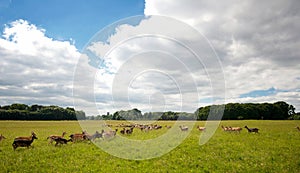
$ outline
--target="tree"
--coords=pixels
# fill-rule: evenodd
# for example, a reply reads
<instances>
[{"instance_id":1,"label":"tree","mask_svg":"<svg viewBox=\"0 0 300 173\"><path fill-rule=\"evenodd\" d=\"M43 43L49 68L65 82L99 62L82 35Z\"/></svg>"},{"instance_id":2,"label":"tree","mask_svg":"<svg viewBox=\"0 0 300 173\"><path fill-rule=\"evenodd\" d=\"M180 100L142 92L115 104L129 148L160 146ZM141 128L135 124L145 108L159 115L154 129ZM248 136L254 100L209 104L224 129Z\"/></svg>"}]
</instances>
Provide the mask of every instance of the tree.
<instances>
[{"instance_id":1,"label":"tree","mask_svg":"<svg viewBox=\"0 0 300 173\"><path fill-rule=\"evenodd\" d=\"M273 103L264 103L260 104L256 103L229 103L225 105L225 108L224 113L222 119L228 120L239 119L288 119L295 112L295 108L291 105L287 104L287 103L282 101L278 101L278 102L271 104ZM211 106L202 107L198 108L195 112L195 116L196 115L198 120L206 120L209 115L218 115L218 116L222 114L222 105L213 105Z\"/></svg>"},{"instance_id":2,"label":"tree","mask_svg":"<svg viewBox=\"0 0 300 173\"><path fill-rule=\"evenodd\" d=\"M114 113L112 117L113 120L125 120L121 115L120 117L119 111L118 111Z\"/></svg>"},{"instance_id":3,"label":"tree","mask_svg":"<svg viewBox=\"0 0 300 173\"><path fill-rule=\"evenodd\" d=\"M295 110L296 110L293 105L289 105L288 112L289 116L290 116L294 114L295 114Z\"/></svg>"},{"instance_id":4,"label":"tree","mask_svg":"<svg viewBox=\"0 0 300 173\"><path fill-rule=\"evenodd\" d=\"M0 112L0 119L3 120L76 120L76 114L79 120L80 119L85 119L85 113L82 111L76 111L72 108L66 108L66 109L61 107L52 105L53 106L47 106L37 105L27 106L29 105L15 103L9 106L1 107Z\"/></svg>"},{"instance_id":5,"label":"tree","mask_svg":"<svg viewBox=\"0 0 300 173\"><path fill-rule=\"evenodd\" d=\"M27 110L29 108L28 105L16 103L14 105L13 103L10 107L11 110Z\"/></svg>"},{"instance_id":6,"label":"tree","mask_svg":"<svg viewBox=\"0 0 300 173\"><path fill-rule=\"evenodd\" d=\"M86 117L85 112L81 110L82 111L75 111L75 116L76 114L75 120L76 118L76 116L78 120L82 120L86 119Z\"/></svg>"}]
</instances>

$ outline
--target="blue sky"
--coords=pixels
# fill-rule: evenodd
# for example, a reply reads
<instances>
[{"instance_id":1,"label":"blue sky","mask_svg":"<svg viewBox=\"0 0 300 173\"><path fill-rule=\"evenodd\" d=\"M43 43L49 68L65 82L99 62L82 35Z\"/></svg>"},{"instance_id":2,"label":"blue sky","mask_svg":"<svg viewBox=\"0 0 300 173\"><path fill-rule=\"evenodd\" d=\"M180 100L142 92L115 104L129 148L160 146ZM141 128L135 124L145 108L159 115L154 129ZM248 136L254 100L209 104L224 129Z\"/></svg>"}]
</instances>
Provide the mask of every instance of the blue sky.
<instances>
[{"instance_id":1,"label":"blue sky","mask_svg":"<svg viewBox=\"0 0 300 173\"><path fill-rule=\"evenodd\" d=\"M199 106L205 106L211 104L224 104L219 97L213 97L215 93L225 90L225 102L236 102L240 103L251 102L255 103L285 101L300 110L300 40L299 34L300 4L299 0L285 0L245 1L233 0L225 1L213 0L209 1L201 0L172 1L168 0L93 0L89 1L69 0L0 0L0 106L15 103L73 106L74 72L80 60L88 66L81 72L83 85L87 79L95 81L97 88L91 88L81 91L82 97L78 102L89 115L99 113L88 110L96 105L99 109L100 114L126 108L116 105L127 105L145 110L157 107L161 112L167 106L168 110L177 110L181 108L189 112L195 112L197 106L188 106L198 101ZM141 38L125 44L119 44L136 33L148 35L151 31L163 31L167 34L172 33L177 40L187 40L204 53L201 57L206 57L207 49L197 43L202 42L189 32L183 31L181 27L172 25L162 27L162 23L155 23L155 17L139 18L134 21L126 20L108 29L110 34L104 34L93 37L97 33L109 25L125 18L138 15L160 15L168 17L193 27L203 35L218 56L218 60L207 60L208 64L220 63L222 69L217 65L204 70L205 65L196 67L191 57L176 46L170 49L174 44L162 38L156 40ZM128 68L125 72L131 72L139 67L152 67L149 73L137 73L122 93L128 93L132 98L124 98L111 102L114 76L123 65ZM222 73L215 79L224 79L225 85L217 85L221 90L212 90L211 83L212 75L207 75L206 71L216 72L221 69ZM160 50L165 49L166 54L151 56L147 54L134 61L129 61L128 56L141 54L146 50ZM198 97L195 102L187 102L184 107L180 101L183 96L190 98ZM100 71L101 79L93 79L91 73L95 69ZM112 57L100 57L114 45L118 45L111 51ZM104 72L99 69L99 62L103 62L107 67ZM85 94L93 91L96 97L86 98ZM178 67L177 59L185 63L183 68ZM94 43L87 46L90 54L86 54L84 47L88 43ZM125 79L130 76L124 75L118 79ZM115 106L115 110L104 107ZM175 86L176 81L182 88ZM174 83L165 79L174 79ZM188 67L189 73L183 72ZM158 56L162 59L153 59ZM173 59L166 55L177 58Z\"/></svg>"},{"instance_id":2,"label":"blue sky","mask_svg":"<svg viewBox=\"0 0 300 173\"><path fill-rule=\"evenodd\" d=\"M81 50L91 37L104 27L123 18L138 15L144 15L144 0L132 0L128 1L120 0L91 0L87 2L80 0L48 0L44 1L32 0L19 1L11 0L0 0L0 21L1 29L3 29L4 25L19 19L23 19L28 21L39 27L46 29L46 35L57 40L67 40L71 39L75 40L75 44L78 49Z\"/></svg>"}]
</instances>

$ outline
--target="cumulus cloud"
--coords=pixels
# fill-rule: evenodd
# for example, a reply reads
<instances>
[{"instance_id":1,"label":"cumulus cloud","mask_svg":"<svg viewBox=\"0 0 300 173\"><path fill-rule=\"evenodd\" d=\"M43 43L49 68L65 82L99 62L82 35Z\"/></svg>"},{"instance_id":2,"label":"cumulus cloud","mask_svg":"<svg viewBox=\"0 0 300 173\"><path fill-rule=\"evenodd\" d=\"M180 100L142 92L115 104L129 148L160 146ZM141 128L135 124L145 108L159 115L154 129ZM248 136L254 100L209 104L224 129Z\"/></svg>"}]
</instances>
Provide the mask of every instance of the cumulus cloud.
<instances>
[{"instance_id":1,"label":"cumulus cloud","mask_svg":"<svg viewBox=\"0 0 300 173\"><path fill-rule=\"evenodd\" d=\"M25 20L20 19L5 26L0 41L0 54L1 60L0 69L1 73L0 80L0 104L2 105L14 103L16 102L28 104L44 104L49 105L51 104L65 106L72 106L72 85L74 68L80 55L75 46L68 41L58 41L48 37L45 34L45 30L34 25Z\"/></svg>"},{"instance_id":2,"label":"cumulus cloud","mask_svg":"<svg viewBox=\"0 0 300 173\"><path fill-rule=\"evenodd\" d=\"M95 76L85 82L78 80L78 88L85 88L85 90L93 90L96 102L100 110L109 110L114 111L122 109L140 108L143 112L150 111L184 111L193 112L199 105L199 100L203 98L212 98L225 93L220 91L224 90L224 80L222 80L222 71L215 53L205 38L198 31L182 22L165 17L151 16L143 20L136 26L130 25L130 18L127 25L122 24L113 29L116 31L106 40L93 40L87 47L86 60L81 63L87 65L88 59L92 59L99 58L92 66L97 67L97 71L86 75ZM88 67L83 65L78 71L84 71ZM110 32L105 31L99 34L105 34ZM104 36L95 36L100 38Z\"/></svg>"},{"instance_id":3,"label":"cumulus cloud","mask_svg":"<svg viewBox=\"0 0 300 173\"><path fill-rule=\"evenodd\" d=\"M233 0L224 2L216 1L195 1L191 0L185 1L176 1L176 2L165 0L160 1L146 0L144 13L147 15L161 15L170 16L187 23L193 26L206 36L220 57L223 66L226 83L227 102L273 102L279 100L283 100L295 106L299 109L299 97L293 97L299 95L299 87L300 83L299 78L300 73L299 68L299 62L300 52L298 48L300 45L299 32L300 26L299 22L300 16L299 10L300 6L299 1L294 0L282 1L265 1L261 2L253 1L239 1ZM255 90L266 90L273 87L278 92L274 95L241 98L240 96Z\"/></svg>"}]
</instances>

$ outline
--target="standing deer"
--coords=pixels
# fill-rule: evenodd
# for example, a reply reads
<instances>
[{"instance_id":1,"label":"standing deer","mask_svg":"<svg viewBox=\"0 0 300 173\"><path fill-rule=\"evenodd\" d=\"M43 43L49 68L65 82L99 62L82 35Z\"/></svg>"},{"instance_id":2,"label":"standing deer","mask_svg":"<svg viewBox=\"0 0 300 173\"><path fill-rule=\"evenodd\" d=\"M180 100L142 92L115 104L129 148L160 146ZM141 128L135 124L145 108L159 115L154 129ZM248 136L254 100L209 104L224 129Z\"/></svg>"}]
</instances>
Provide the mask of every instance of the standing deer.
<instances>
[{"instance_id":1,"label":"standing deer","mask_svg":"<svg viewBox=\"0 0 300 173\"><path fill-rule=\"evenodd\" d=\"M25 147L30 148L28 147L32 145L30 144L35 140L33 139L38 139L35 133L33 132L32 131L31 136L27 137L17 137L15 138L13 143L12 145L14 149L14 150L18 147Z\"/></svg>"}]
</instances>

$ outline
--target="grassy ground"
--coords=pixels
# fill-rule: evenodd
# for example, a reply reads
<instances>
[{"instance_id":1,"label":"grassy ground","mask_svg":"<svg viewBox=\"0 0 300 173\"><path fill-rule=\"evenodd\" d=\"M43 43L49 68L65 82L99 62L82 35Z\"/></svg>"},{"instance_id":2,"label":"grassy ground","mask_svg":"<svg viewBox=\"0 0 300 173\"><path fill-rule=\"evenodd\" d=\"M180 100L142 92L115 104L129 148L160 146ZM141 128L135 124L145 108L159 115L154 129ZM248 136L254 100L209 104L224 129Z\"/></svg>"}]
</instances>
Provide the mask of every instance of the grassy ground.
<instances>
[{"instance_id":1,"label":"grassy ground","mask_svg":"<svg viewBox=\"0 0 300 173\"><path fill-rule=\"evenodd\" d=\"M229 126L241 126L257 127L261 130L259 134L249 134L244 128L240 134L224 132L220 127L211 139L205 145L199 146L199 137L200 133L195 127L184 141L180 145L170 152L158 158L143 160L126 160L110 155L93 144L88 142L72 143L62 146L56 147L47 143L46 137L51 134L60 134L65 130L68 134L82 131L77 121L0 121L0 131L7 139L0 142L0 172L289 172L300 172L300 134L295 127L300 125L300 121L222 121L220 125ZM15 136L29 136L31 131L35 131L39 139L33 142L33 147L29 149L25 148L18 148L15 152L11 145ZM155 122L162 125L163 129L146 133L137 130L128 138L137 139L149 139L163 134L167 132L165 125L171 125L175 122ZM198 122L195 124L203 126L205 122ZM113 142L115 139L108 141L100 141L106 143ZM108 122L115 125L122 122ZM178 127L178 134L183 133Z\"/></svg>"}]
</instances>

